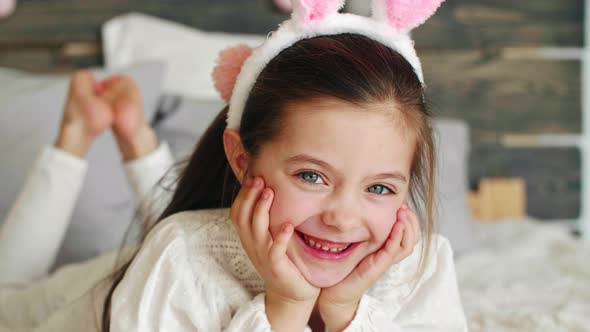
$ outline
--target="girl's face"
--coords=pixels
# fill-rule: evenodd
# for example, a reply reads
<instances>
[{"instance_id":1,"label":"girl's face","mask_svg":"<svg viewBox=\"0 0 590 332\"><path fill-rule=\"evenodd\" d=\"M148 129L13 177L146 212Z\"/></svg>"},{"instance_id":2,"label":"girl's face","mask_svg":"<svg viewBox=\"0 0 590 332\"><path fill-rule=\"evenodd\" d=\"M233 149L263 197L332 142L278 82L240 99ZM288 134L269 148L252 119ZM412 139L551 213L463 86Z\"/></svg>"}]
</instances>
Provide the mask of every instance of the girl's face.
<instances>
[{"instance_id":1,"label":"girl's face","mask_svg":"<svg viewBox=\"0 0 590 332\"><path fill-rule=\"evenodd\" d=\"M299 103L288 107L288 117L281 136L264 146L252 166L252 175L263 176L267 187L273 188L274 198L270 214L270 231L274 237L285 223L291 223L296 230L288 246L287 254L311 285L322 288L329 287L343 280L363 258L379 249L388 237L396 220L397 212L408 196L410 171L415 139L406 131L399 118L359 107L336 99L324 99ZM383 109L394 105L379 105Z\"/></svg>"}]
</instances>

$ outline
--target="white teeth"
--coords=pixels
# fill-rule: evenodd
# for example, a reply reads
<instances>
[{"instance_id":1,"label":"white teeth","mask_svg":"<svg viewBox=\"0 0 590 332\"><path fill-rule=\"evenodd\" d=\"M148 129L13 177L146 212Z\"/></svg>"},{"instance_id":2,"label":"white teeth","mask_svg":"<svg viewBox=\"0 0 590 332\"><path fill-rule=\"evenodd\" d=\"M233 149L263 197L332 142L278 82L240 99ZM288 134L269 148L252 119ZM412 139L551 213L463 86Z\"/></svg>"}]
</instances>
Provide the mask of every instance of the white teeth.
<instances>
[{"instance_id":1,"label":"white teeth","mask_svg":"<svg viewBox=\"0 0 590 332\"><path fill-rule=\"evenodd\" d=\"M337 253L341 252L347 249L351 244L348 245L342 248L330 248L326 246L322 246L322 245L308 238L303 234L302 233L304 242L305 242L310 246L316 249L321 250L326 252Z\"/></svg>"}]
</instances>

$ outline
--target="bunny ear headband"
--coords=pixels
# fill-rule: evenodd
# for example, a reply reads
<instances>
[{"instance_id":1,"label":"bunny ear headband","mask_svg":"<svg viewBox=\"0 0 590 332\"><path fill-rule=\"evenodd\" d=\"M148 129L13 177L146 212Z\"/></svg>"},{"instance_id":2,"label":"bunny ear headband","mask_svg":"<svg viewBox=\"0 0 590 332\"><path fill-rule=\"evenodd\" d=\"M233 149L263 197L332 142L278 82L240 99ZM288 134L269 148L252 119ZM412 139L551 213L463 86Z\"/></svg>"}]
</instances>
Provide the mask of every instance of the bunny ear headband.
<instances>
[{"instance_id":1,"label":"bunny ear headband","mask_svg":"<svg viewBox=\"0 0 590 332\"><path fill-rule=\"evenodd\" d=\"M344 0L292 0L293 10L291 19L282 23L261 46L254 49L244 45L230 48L222 51L213 75L215 86L224 100L229 103L227 128L239 129L243 110L251 90L260 74L267 64L283 50L301 40L326 35L349 33L359 34L379 42L401 54L413 67L420 81L424 83L421 64L414 48L414 43L409 35L410 31L423 23L432 16L444 0L372 0L372 17L365 17L352 14L342 14L338 12L344 5Z\"/></svg>"}]
</instances>

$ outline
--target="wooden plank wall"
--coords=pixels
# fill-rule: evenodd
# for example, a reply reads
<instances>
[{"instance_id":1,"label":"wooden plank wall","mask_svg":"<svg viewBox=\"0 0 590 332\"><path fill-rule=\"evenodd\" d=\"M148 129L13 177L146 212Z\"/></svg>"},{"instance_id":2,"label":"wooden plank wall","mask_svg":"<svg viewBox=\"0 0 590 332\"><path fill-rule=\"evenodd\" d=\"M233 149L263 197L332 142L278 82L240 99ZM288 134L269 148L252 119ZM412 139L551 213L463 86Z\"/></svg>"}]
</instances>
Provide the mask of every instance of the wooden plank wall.
<instances>
[{"instance_id":1,"label":"wooden plank wall","mask_svg":"<svg viewBox=\"0 0 590 332\"><path fill-rule=\"evenodd\" d=\"M470 159L470 180L474 188L481 177L517 176L525 178L527 186L527 214L543 219L577 218L580 211L580 150L575 147L512 147L503 143L515 135L561 134L574 135L581 133L581 59L558 59L545 56L543 50L554 48L559 52L583 47L583 0L539 0L531 1L489 0L447 0L436 15L414 33L419 53L423 60L431 104L436 114L464 119L471 125L472 151Z\"/></svg>"},{"instance_id":2,"label":"wooden plank wall","mask_svg":"<svg viewBox=\"0 0 590 332\"><path fill-rule=\"evenodd\" d=\"M465 119L471 127L472 152L470 162L470 180L475 185L480 178L490 176L523 176L527 182L529 214L542 219L573 218L580 213L580 153L576 147L538 147L516 148L502 144L510 134L579 134L581 129L581 64L579 59L553 59L542 56L542 50L547 47L562 50L583 47L583 0L532 0L524 1L502 0L447 0L435 16L414 32L419 54L423 62L428 88L428 98L435 115ZM68 72L78 68L103 64L100 49L100 27L103 22L119 14L135 11L158 16L205 30L250 33L266 33L287 17L275 11L268 0L170 0L166 1L144 0L65 0L59 1L21 0L15 14L0 22L0 65L42 72Z\"/></svg>"}]
</instances>

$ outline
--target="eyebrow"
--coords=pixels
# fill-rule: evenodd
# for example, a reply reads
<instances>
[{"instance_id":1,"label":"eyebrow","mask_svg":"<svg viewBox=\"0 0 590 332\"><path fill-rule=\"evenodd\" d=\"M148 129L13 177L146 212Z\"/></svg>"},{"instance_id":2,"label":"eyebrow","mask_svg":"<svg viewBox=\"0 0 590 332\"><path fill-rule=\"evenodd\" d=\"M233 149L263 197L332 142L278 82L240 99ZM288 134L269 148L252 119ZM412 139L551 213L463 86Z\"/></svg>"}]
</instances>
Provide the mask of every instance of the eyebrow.
<instances>
[{"instance_id":1,"label":"eyebrow","mask_svg":"<svg viewBox=\"0 0 590 332\"><path fill-rule=\"evenodd\" d=\"M312 163L329 170L329 171L334 173L341 174L328 163L324 161L305 154L300 154L286 160L287 163ZM406 177L400 172L395 172L391 173L383 173L377 174L374 178L378 179L393 178L404 182L408 181Z\"/></svg>"}]
</instances>

